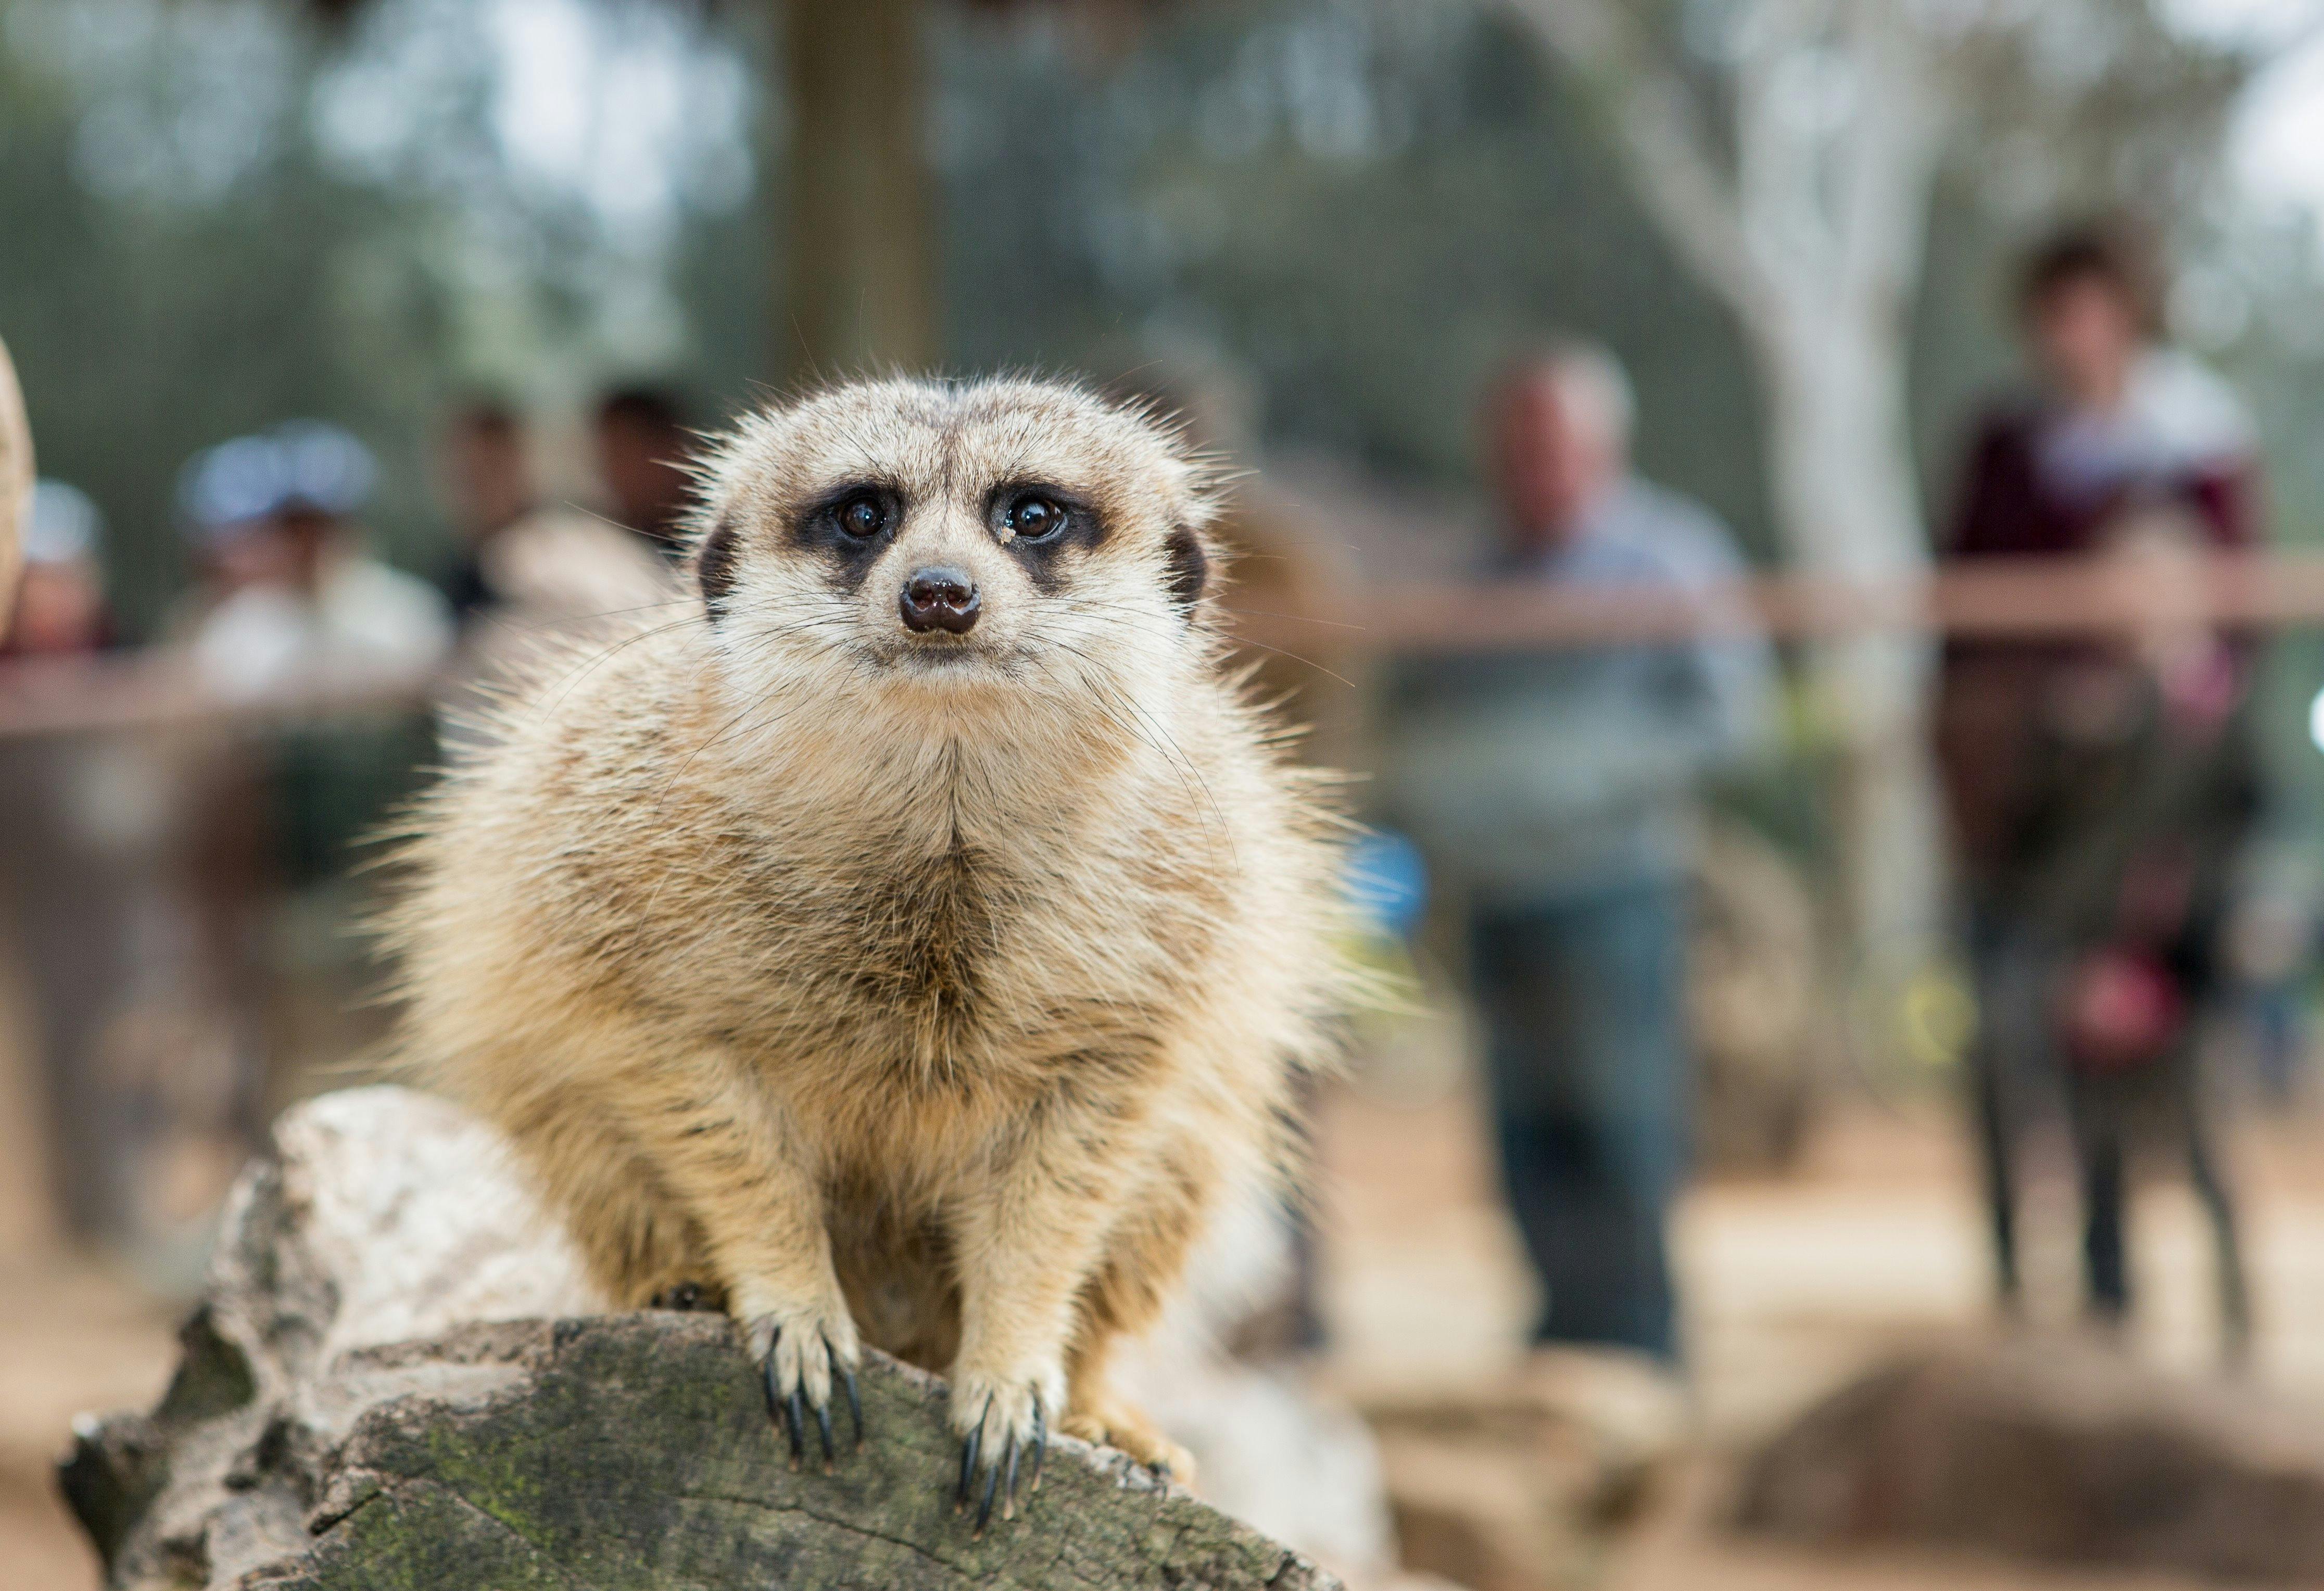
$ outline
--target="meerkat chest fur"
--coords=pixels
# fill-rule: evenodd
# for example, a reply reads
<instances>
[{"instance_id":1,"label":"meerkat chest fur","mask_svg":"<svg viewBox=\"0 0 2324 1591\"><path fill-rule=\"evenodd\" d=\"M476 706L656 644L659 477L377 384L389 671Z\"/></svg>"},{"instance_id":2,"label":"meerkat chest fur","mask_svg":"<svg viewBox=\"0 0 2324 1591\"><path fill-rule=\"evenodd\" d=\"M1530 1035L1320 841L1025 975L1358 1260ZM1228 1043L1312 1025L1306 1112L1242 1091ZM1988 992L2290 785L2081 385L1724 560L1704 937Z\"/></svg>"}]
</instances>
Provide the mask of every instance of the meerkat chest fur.
<instances>
[{"instance_id":1,"label":"meerkat chest fur","mask_svg":"<svg viewBox=\"0 0 2324 1591\"><path fill-rule=\"evenodd\" d=\"M761 708L712 689L702 711L677 717L658 751L674 768L686 764L685 825L648 838L661 865L641 871L633 855L605 858L585 890L632 930L606 942L637 997L667 1004L735 1041L778 1074L799 1069L851 1098L976 1097L1012 1105L1101 1050L1117 1059L1173 1024L1233 920L1236 843L1226 818L1201 808L1188 742L1214 748L1156 709L1125 726L1103 713L1069 709L959 722L878 692L833 691L827 683L769 710L764 731L733 723Z\"/></svg>"}]
</instances>

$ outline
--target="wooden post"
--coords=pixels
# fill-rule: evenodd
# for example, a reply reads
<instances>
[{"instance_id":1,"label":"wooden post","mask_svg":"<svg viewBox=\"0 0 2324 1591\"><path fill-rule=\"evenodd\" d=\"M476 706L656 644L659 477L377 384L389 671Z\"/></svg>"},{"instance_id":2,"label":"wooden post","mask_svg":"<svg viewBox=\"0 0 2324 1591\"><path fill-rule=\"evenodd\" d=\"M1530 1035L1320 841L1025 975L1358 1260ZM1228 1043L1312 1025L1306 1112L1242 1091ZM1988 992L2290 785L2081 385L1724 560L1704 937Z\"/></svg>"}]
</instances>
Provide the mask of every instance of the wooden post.
<instances>
[{"instance_id":1,"label":"wooden post","mask_svg":"<svg viewBox=\"0 0 2324 1591\"><path fill-rule=\"evenodd\" d=\"M788 56L792 120L788 280L774 321L791 371L798 377L844 375L887 368L926 370L938 356L933 187L924 156L924 68L919 22L924 0L788 0Z\"/></svg>"},{"instance_id":2,"label":"wooden post","mask_svg":"<svg viewBox=\"0 0 2324 1591\"><path fill-rule=\"evenodd\" d=\"M15 587L21 564L23 519L29 515L34 466L32 441L21 392L5 343L0 343L0 639L5 639L14 609Z\"/></svg>"}]
</instances>

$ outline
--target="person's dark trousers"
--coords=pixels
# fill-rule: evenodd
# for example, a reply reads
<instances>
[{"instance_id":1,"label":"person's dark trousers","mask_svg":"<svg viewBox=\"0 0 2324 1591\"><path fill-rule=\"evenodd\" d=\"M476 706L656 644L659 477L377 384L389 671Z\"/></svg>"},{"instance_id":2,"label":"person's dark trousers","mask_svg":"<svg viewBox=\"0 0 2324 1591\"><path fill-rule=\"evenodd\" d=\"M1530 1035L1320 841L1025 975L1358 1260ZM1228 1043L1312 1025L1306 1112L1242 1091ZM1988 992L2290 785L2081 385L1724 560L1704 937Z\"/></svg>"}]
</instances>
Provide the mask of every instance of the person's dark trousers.
<instances>
[{"instance_id":1,"label":"person's dark trousers","mask_svg":"<svg viewBox=\"0 0 2324 1591\"><path fill-rule=\"evenodd\" d=\"M2253 1310L2236 1209L2203 1096L2200 1054L2190 1038L2149 1065L2116 1075L2066 1069L2066 1099L2080 1177L2084 1213L2084 1249L2089 1312L2103 1321L2120 1322L2133 1303L2126 1232L2126 1162L2140 1118L2159 1116L2177 1132L2190 1181L2211 1225L2215 1246L2222 1359L2231 1369L2249 1363Z\"/></svg>"},{"instance_id":2,"label":"person's dark trousers","mask_svg":"<svg viewBox=\"0 0 2324 1591\"><path fill-rule=\"evenodd\" d=\"M1691 1081L1683 1024L1683 893L1676 880L1641 880L1555 902L1479 910L1471 921L1473 987L1487 1026L1492 1106L1509 1203L1548 1297L1536 1341L1621 1345L1674 1362L1677 1356L1675 1312L1665 1238L1667 1213L1686 1161Z\"/></svg>"},{"instance_id":3,"label":"person's dark trousers","mask_svg":"<svg viewBox=\"0 0 2324 1591\"><path fill-rule=\"evenodd\" d=\"M1997 1299L2005 1311L2015 1314L2022 1304L2017 1235L2016 1149L2030 1109L2029 1095L2036 1078L2055 1077L2055 1061L2050 1053L2047 958L2035 950L2028 936L2004 913L1987 910L1972 913L1967 937L1979 1014L1978 1031L1968 1055L1970 1124L1978 1155L1995 1265Z\"/></svg>"}]
</instances>

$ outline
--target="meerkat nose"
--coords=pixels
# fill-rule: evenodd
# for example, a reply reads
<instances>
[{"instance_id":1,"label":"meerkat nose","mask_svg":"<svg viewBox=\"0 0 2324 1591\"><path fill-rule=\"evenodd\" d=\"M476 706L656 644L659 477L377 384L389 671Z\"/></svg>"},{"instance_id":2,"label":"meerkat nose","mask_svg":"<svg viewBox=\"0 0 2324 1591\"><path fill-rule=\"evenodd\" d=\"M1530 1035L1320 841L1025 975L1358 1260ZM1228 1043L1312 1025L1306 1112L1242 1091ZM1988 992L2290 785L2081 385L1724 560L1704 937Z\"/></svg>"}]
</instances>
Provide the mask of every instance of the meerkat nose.
<instances>
[{"instance_id":1,"label":"meerkat nose","mask_svg":"<svg viewBox=\"0 0 2324 1591\"><path fill-rule=\"evenodd\" d=\"M981 606L978 589L967 572L952 566L934 566L917 570L907 579L899 597L899 610L905 625L917 633L938 628L955 634L967 633L977 622Z\"/></svg>"}]
</instances>

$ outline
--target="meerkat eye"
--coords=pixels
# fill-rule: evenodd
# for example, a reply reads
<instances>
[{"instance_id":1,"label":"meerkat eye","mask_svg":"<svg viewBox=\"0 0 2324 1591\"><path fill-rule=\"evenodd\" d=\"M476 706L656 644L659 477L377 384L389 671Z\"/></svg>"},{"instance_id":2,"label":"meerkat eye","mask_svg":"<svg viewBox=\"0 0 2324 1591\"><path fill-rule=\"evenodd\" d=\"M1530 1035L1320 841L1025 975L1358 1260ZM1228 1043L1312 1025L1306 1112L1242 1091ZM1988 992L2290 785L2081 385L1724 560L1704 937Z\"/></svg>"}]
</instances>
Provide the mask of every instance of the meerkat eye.
<instances>
[{"instance_id":1,"label":"meerkat eye","mask_svg":"<svg viewBox=\"0 0 2324 1591\"><path fill-rule=\"evenodd\" d=\"M840 529L852 537L866 539L878 535L889 527L891 516L889 503L877 493L858 493L842 501L834 510L834 516Z\"/></svg>"},{"instance_id":2,"label":"meerkat eye","mask_svg":"<svg viewBox=\"0 0 2324 1591\"><path fill-rule=\"evenodd\" d=\"M1014 500L1004 513L1003 521L1015 536L1024 541L1039 541L1056 534L1065 527L1068 518L1067 511L1053 499L1036 494L1028 494Z\"/></svg>"}]
</instances>

